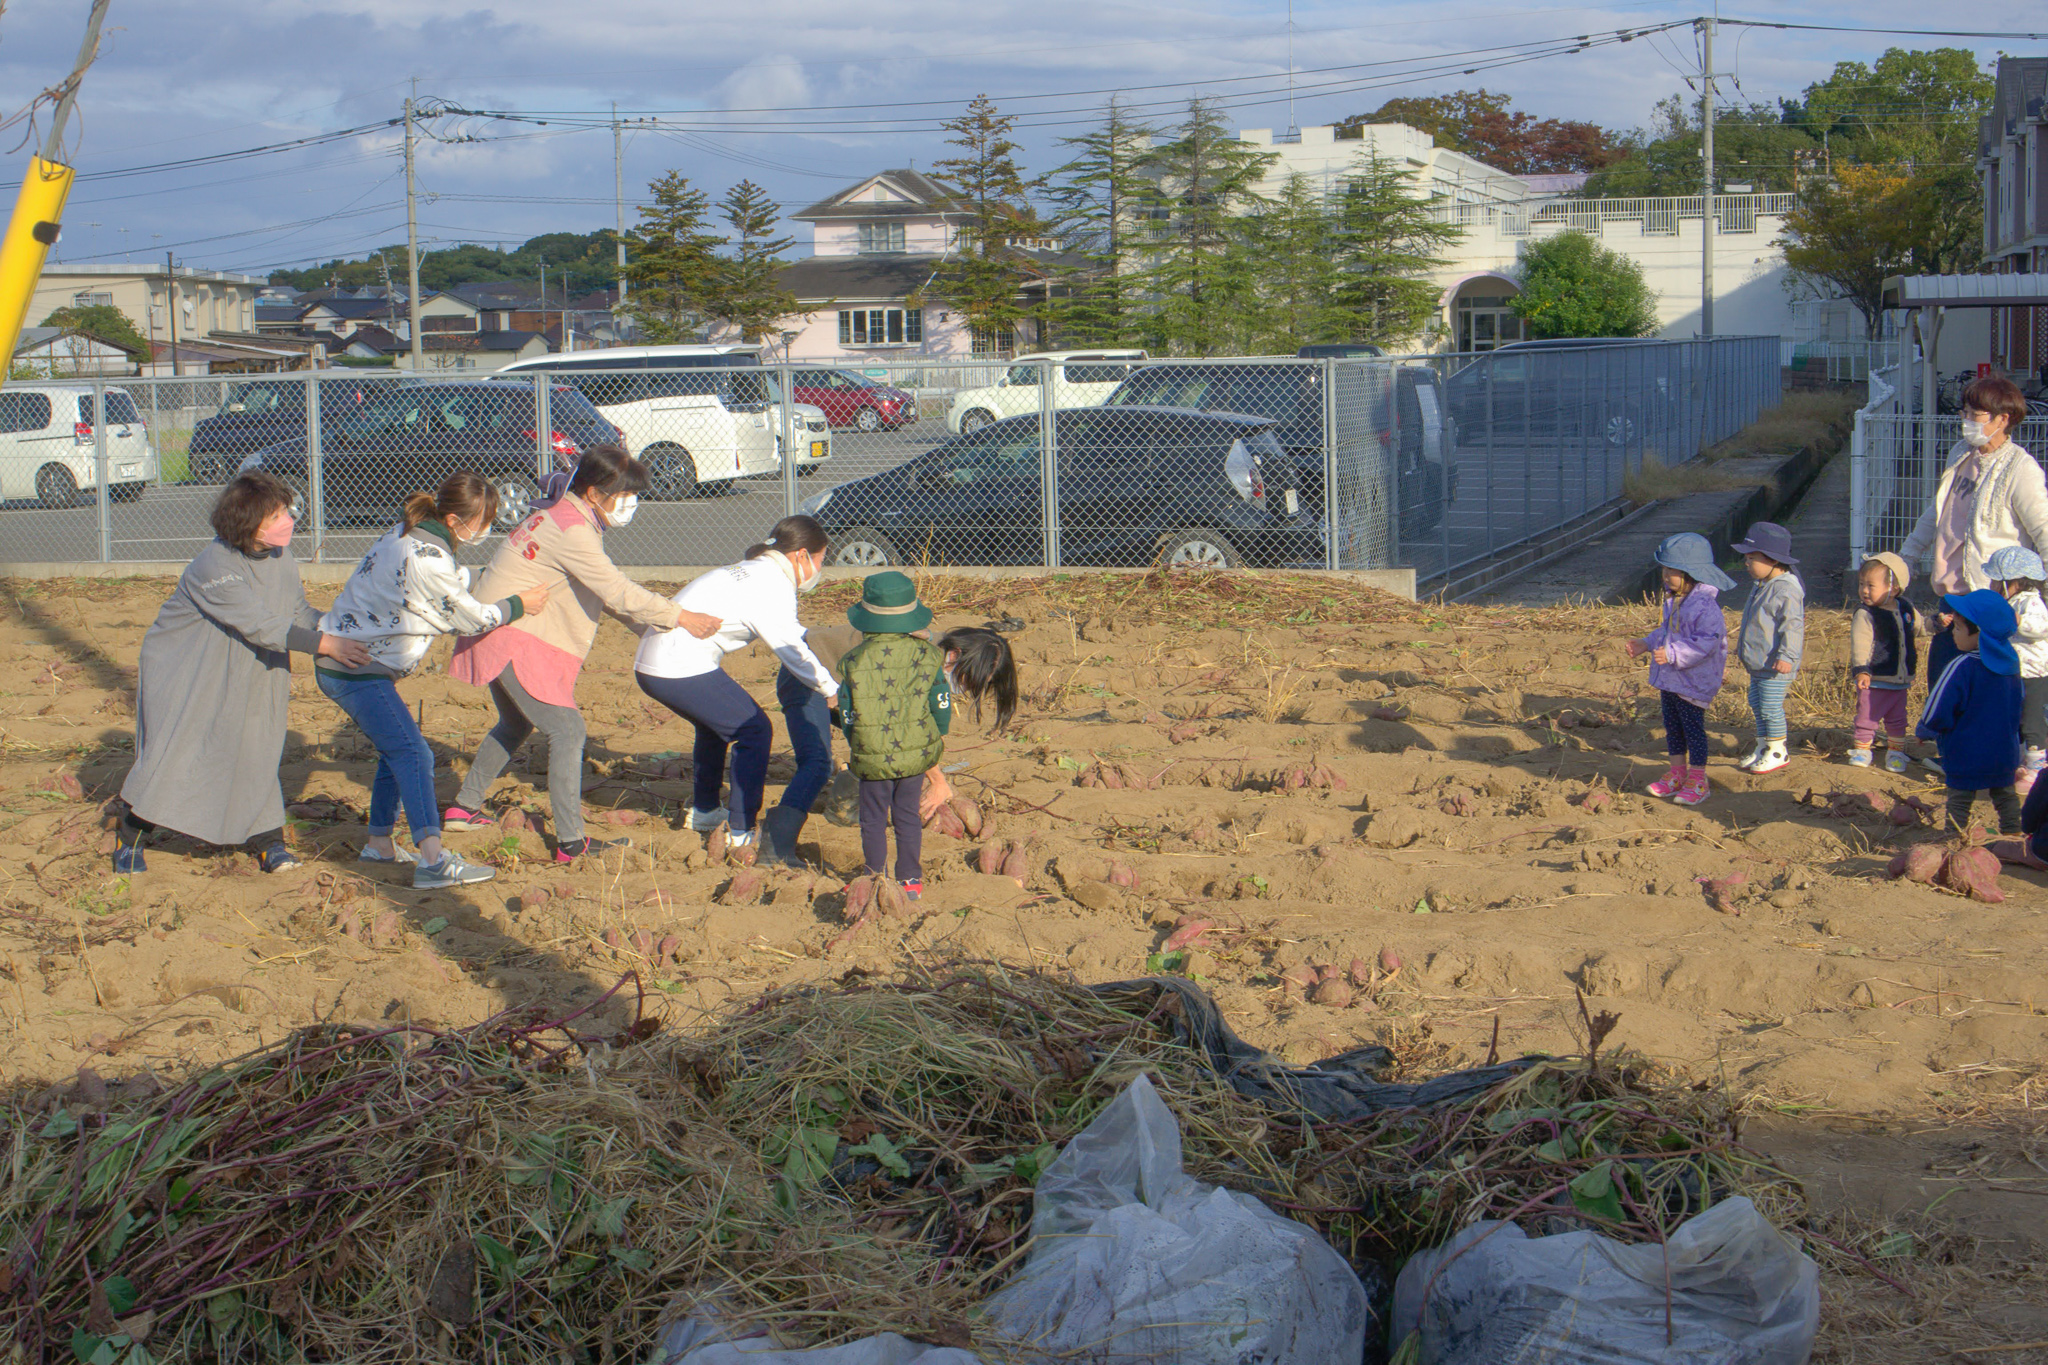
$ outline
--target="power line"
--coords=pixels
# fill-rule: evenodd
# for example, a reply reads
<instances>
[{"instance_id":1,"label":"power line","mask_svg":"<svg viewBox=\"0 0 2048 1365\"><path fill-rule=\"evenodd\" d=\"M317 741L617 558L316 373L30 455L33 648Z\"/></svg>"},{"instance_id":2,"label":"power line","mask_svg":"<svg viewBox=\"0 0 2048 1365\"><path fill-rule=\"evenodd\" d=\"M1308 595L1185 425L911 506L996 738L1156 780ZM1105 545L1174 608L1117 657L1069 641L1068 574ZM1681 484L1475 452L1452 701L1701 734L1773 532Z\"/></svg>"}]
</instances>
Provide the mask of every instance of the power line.
<instances>
[{"instance_id":1,"label":"power line","mask_svg":"<svg viewBox=\"0 0 2048 1365\"><path fill-rule=\"evenodd\" d=\"M2022 39L2036 41L2048 40L2048 32L2030 32L2010 30L1979 31L1850 26L1721 18L1717 22L1746 27L1825 32L1857 33L1898 36L1970 38L2005 40Z\"/></svg>"}]
</instances>

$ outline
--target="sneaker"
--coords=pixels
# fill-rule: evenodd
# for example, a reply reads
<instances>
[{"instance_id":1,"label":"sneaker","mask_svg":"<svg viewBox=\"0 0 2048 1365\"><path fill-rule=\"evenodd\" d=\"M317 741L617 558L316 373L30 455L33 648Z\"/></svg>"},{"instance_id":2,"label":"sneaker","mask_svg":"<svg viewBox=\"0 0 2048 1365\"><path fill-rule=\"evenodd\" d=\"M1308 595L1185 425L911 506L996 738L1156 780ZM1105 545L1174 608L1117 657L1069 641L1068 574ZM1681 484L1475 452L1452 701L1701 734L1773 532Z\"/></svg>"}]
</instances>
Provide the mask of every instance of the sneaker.
<instances>
[{"instance_id":1,"label":"sneaker","mask_svg":"<svg viewBox=\"0 0 2048 1365\"><path fill-rule=\"evenodd\" d=\"M1693 770L1673 796L1675 802L1689 806L1696 806L1704 802L1710 794L1710 786L1703 770Z\"/></svg>"},{"instance_id":2,"label":"sneaker","mask_svg":"<svg viewBox=\"0 0 2048 1365\"><path fill-rule=\"evenodd\" d=\"M921 879L911 879L905 881L901 884L906 900L917 903L921 898L923 886Z\"/></svg>"},{"instance_id":3,"label":"sneaker","mask_svg":"<svg viewBox=\"0 0 2048 1365\"><path fill-rule=\"evenodd\" d=\"M496 819L483 811L472 812L456 806L450 806L444 812L442 826L444 830L461 831L493 828L497 823Z\"/></svg>"},{"instance_id":4,"label":"sneaker","mask_svg":"<svg viewBox=\"0 0 2048 1365\"><path fill-rule=\"evenodd\" d=\"M1937 776L1945 776L1945 770L1937 753L1923 754L1918 761L1925 768Z\"/></svg>"},{"instance_id":5,"label":"sneaker","mask_svg":"<svg viewBox=\"0 0 2048 1365\"><path fill-rule=\"evenodd\" d=\"M417 864L414 869L412 883L414 889L435 889L483 882L493 879L497 874L496 868L470 864L452 849L445 849L441 861L435 864Z\"/></svg>"},{"instance_id":6,"label":"sneaker","mask_svg":"<svg viewBox=\"0 0 2048 1365\"><path fill-rule=\"evenodd\" d=\"M710 832L729 819L728 808L721 807L708 811L692 809L688 817L688 829L697 832Z\"/></svg>"},{"instance_id":7,"label":"sneaker","mask_svg":"<svg viewBox=\"0 0 2048 1365\"><path fill-rule=\"evenodd\" d=\"M278 841L267 847L259 856L259 863L264 873L273 873L300 867L302 862L284 842Z\"/></svg>"},{"instance_id":8,"label":"sneaker","mask_svg":"<svg viewBox=\"0 0 2048 1365\"><path fill-rule=\"evenodd\" d=\"M146 864L141 844L119 844L113 855L113 869L116 874L131 875L146 871Z\"/></svg>"},{"instance_id":9,"label":"sneaker","mask_svg":"<svg viewBox=\"0 0 2048 1365\"><path fill-rule=\"evenodd\" d=\"M581 857L591 854L601 855L611 851L631 848L631 840L624 838L609 840L598 839L586 836L583 840L557 846L554 861L559 864L570 863Z\"/></svg>"},{"instance_id":10,"label":"sneaker","mask_svg":"<svg viewBox=\"0 0 2048 1365\"><path fill-rule=\"evenodd\" d=\"M1851 766L1866 768L1873 766L1873 751L1868 748L1853 748L1847 752L1846 762ZM1892 756L1888 756L1887 766L1890 766L1890 760ZM1899 770L1895 767L1893 771Z\"/></svg>"},{"instance_id":11,"label":"sneaker","mask_svg":"<svg viewBox=\"0 0 2048 1365\"><path fill-rule=\"evenodd\" d=\"M757 837L756 831L750 830L744 831L728 829L727 844L728 849L738 849L751 847L755 845Z\"/></svg>"},{"instance_id":12,"label":"sneaker","mask_svg":"<svg viewBox=\"0 0 2048 1365\"><path fill-rule=\"evenodd\" d=\"M1902 774L1906 772L1909 766L1909 761L1905 753L1896 749L1889 749L1886 755L1884 765L1887 771L1894 774Z\"/></svg>"},{"instance_id":13,"label":"sneaker","mask_svg":"<svg viewBox=\"0 0 2048 1365\"><path fill-rule=\"evenodd\" d=\"M1774 741L1764 746L1749 772L1759 775L1776 771L1789 765L1789 756L1786 743L1782 741Z\"/></svg>"},{"instance_id":14,"label":"sneaker","mask_svg":"<svg viewBox=\"0 0 2048 1365\"><path fill-rule=\"evenodd\" d=\"M367 846L360 850L357 861L365 863L380 864L416 864L418 860L415 853L394 842L394 853L390 856L384 855Z\"/></svg>"},{"instance_id":15,"label":"sneaker","mask_svg":"<svg viewBox=\"0 0 2048 1365\"><path fill-rule=\"evenodd\" d=\"M1646 790L1653 796L1664 797L1673 795L1684 785L1687 774L1684 764L1673 763L1665 775L1649 784Z\"/></svg>"}]
</instances>

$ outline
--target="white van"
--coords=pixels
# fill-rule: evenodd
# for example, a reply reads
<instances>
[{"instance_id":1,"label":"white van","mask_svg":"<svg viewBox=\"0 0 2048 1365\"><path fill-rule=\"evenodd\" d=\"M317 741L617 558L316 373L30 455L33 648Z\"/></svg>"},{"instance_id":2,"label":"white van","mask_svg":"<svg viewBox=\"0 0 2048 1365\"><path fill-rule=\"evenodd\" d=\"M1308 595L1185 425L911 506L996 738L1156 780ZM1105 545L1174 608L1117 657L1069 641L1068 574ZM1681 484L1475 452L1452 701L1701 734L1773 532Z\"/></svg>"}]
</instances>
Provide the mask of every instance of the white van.
<instances>
[{"instance_id":1,"label":"white van","mask_svg":"<svg viewBox=\"0 0 2048 1365\"><path fill-rule=\"evenodd\" d=\"M1002 379L994 385L957 393L946 418L949 429L957 433L971 433L999 419L1040 411L1042 393L1040 362L1051 362L1054 408L1101 406L1136 365L1149 359L1145 350L1101 350L1041 352L1018 356Z\"/></svg>"},{"instance_id":2,"label":"white van","mask_svg":"<svg viewBox=\"0 0 2048 1365\"><path fill-rule=\"evenodd\" d=\"M0 500L35 499L47 508L68 508L92 499L89 491L98 487L93 391L89 385L10 385L0 392ZM113 501L134 501L160 476L158 458L149 441L149 431L129 392L112 386L106 390L108 480Z\"/></svg>"},{"instance_id":3,"label":"white van","mask_svg":"<svg viewBox=\"0 0 2048 1365\"><path fill-rule=\"evenodd\" d=\"M721 491L735 479L779 475L786 405L800 470L830 459L831 438L825 413L815 405L786 404L774 374L760 369L760 347L749 345L671 345L606 349L534 358L509 364L491 377L508 379L543 371L577 387L623 433L625 448L647 466L653 481L649 498L674 499Z\"/></svg>"}]
</instances>

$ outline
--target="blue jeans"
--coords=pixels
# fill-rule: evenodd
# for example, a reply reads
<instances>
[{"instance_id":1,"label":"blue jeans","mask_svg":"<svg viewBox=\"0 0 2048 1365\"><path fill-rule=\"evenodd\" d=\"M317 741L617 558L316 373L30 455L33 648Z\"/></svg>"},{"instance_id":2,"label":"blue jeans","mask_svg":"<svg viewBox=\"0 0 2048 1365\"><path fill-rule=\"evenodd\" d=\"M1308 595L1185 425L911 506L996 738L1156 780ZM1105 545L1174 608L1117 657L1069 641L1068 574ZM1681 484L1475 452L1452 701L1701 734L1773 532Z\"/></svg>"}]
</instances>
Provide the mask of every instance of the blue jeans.
<instances>
[{"instance_id":1,"label":"blue jeans","mask_svg":"<svg viewBox=\"0 0 2048 1365\"><path fill-rule=\"evenodd\" d=\"M1751 673L1748 694L1748 703L1755 719L1758 741L1777 741L1787 738L1787 723L1785 711L1785 698L1794 674Z\"/></svg>"},{"instance_id":2,"label":"blue jeans","mask_svg":"<svg viewBox=\"0 0 2048 1365\"><path fill-rule=\"evenodd\" d=\"M686 678L662 678L636 672L635 678L643 692L695 726L693 757L693 809L710 810L718 808L730 749L732 797L729 808L729 825L736 832L750 832L762 805L772 726L766 714L740 685L721 670Z\"/></svg>"},{"instance_id":3,"label":"blue jeans","mask_svg":"<svg viewBox=\"0 0 2048 1365\"><path fill-rule=\"evenodd\" d=\"M779 669L776 681L776 697L782 709L797 767L778 803L808 813L832 777L832 730L828 698L803 683L786 665Z\"/></svg>"},{"instance_id":4,"label":"blue jeans","mask_svg":"<svg viewBox=\"0 0 2048 1365\"><path fill-rule=\"evenodd\" d=\"M387 676L340 677L316 668L317 687L356 723L378 750L379 761L372 787L367 824L371 837L390 836L402 801L414 842L441 836L441 819L434 787L434 757L414 718L398 694L394 679Z\"/></svg>"}]
</instances>

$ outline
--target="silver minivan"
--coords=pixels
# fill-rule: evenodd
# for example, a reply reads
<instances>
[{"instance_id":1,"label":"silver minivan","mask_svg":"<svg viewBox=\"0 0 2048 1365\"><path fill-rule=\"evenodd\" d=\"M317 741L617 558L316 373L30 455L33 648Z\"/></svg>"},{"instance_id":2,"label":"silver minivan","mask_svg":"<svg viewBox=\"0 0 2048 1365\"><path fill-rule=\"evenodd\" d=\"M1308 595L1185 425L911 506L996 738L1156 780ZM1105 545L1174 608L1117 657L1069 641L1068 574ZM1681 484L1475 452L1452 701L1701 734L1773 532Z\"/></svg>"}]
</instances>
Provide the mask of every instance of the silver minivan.
<instances>
[{"instance_id":1,"label":"silver minivan","mask_svg":"<svg viewBox=\"0 0 2048 1365\"><path fill-rule=\"evenodd\" d=\"M89 385L11 385L0 391L0 501L33 499L50 508L73 507L89 499L89 491L99 486L93 391ZM137 499L159 476L158 456L150 443L148 429L130 394L124 389L109 387L106 392L108 483L113 501Z\"/></svg>"}]
</instances>

